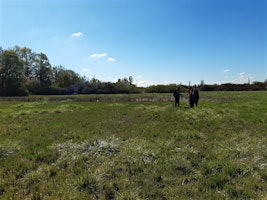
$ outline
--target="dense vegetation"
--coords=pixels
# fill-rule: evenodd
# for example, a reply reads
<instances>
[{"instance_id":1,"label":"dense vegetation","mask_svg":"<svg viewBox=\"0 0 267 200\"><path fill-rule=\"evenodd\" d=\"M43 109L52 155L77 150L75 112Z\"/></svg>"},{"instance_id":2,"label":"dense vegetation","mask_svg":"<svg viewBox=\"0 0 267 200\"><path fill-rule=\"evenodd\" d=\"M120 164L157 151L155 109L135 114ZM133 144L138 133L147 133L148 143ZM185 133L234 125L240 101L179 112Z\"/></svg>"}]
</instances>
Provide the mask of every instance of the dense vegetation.
<instances>
[{"instance_id":1,"label":"dense vegetation","mask_svg":"<svg viewBox=\"0 0 267 200\"><path fill-rule=\"evenodd\" d=\"M267 92L200 92L201 101L198 108L189 109L187 101L182 101L180 108L174 107L173 102L165 101L172 94L159 94L149 97L145 95L106 95L82 96L54 97L56 101L49 97L30 97L28 102L22 101L1 101L0 109L0 199L178 199L267 199L267 111ZM118 101L97 101L93 102L77 101L85 98L108 99L118 97ZM134 98L139 102L127 101Z\"/></svg>"},{"instance_id":2,"label":"dense vegetation","mask_svg":"<svg viewBox=\"0 0 267 200\"><path fill-rule=\"evenodd\" d=\"M30 94L43 94L47 95L64 94L107 94L130 93L168 93L174 90L177 84L161 85L154 85L146 88L138 87L133 84L133 77L129 76L129 78L119 78L117 82L114 83L101 81L95 78L89 80L87 77L83 77L71 70L65 69L62 65L52 67L47 56L43 53L35 53L29 48L16 46L12 49L4 50L0 48L0 96L26 96ZM197 87L204 91L229 91L252 90L266 90L267 86L267 81L263 82L255 82L251 84L233 84L211 85L206 85L203 80L202 83ZM181 84L181 88L184 92L187 88L187 86Z\"/></svg>"},{"instance_id":3,"label":"dense vegetation","mask_svg":"<svg viewBox=\"0 0 267 200\"><path fill-rule=\"evenodd\" d=\"M21 96L30 94L48 94L63 93L66 89L75 84L84 80L79 75L71 70L65 70L63 66L52 67L47 56L43 53L34 53L31 49L24 47L23 49L17 46L13 49L5 50L0 49L0 95L7 96Z\"/></svg>"}]
</instances>

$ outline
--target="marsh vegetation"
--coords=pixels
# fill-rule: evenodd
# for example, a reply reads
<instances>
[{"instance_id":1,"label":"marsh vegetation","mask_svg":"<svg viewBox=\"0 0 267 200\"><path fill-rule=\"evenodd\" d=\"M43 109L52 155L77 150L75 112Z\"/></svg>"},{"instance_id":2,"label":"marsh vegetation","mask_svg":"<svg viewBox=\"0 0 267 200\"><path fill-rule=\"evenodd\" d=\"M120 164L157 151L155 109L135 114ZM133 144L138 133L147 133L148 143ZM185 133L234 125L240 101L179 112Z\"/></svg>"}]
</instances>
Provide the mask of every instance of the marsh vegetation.
<instances>
[{"instance_id":1,"label":"marsh vegetation","mask_svg":"<svg viewBox=\"0 0 267 200\"><path fill-rule=\"evenodd\" d=\"M180 109L176 107L167 94L159 94L155 96L130 95L101 95L63 98L58 96L53 100L47 97L26 97L31 99L20 101L12 99L1 99L0 108L0 199L267 199L267 92L202 92L199 107L190 110L186 101L182 101ZM89 102L87 98L96 98Z\"/></svg>"}]
</instances>

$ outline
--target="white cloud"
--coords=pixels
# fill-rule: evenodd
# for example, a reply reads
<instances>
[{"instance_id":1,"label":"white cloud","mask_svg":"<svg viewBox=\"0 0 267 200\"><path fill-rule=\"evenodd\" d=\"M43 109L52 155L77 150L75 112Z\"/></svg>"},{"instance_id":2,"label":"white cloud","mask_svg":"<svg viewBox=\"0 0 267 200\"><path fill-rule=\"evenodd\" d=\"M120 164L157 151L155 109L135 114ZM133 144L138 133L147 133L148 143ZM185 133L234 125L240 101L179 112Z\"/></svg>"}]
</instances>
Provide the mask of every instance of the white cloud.
<instances>
[{"instance_id":1,"label":"white cloud","mask_svg":"<svg viewBox=\"0 0 267 200\"><path fill-rule=\"evenodd\" d=\"M108 58L108 61L113 62L117 61L114 59L116 58Z\"/></svg>"},{"instance_id":2,"label":"white cloud","mask_svg":"<svg viewBox=\"0 0 267 200\"><path fill-rule=\"evenodd\" d=\"M90 57L93 58L98 58L105 57L109 54L106 53L97 54L99 53L93 53L95 54L91 54Z\"/></svg>"},{"instance_id":3,"label":"white cloud","mask_svg":"<svg viewBox=\"0 0 267 200\"><path fill-rule=\"evenodd\" d=\"M154 84L152 81L144 80L142 81L137 81L136 83L138 87L147 87Z\"/></svg>"},{"instance_id":4,"label":"white cloud","mask_svg":"<svg viewBox=\"0 0 267 200\"><path fill-rule=\"evenodd\" d=\"M241 72L234 75L229 75L228 70L226 73L225 71L225 75L224 77L227 82L238 83L240 84L247 83L253 80L254 79L253 75L249 74L245 72Z\"/></svg>"},{"instance_id":5,"label":"white cloud","mask_svg":"<svg viewBox=\"0 0 267 200\"><path fill-rule=\"evenodd\" d=\"M87 76L91 73L91 70L88 68L84 68L80 71L82 71L81 74Z\"/></svg>"},{"instance_id":6,"label":"white cloud","mask_svg":"<svg viewBox=\"0 0 267 200\"><path fill-rule=\"evenodd\" d=\"M147 87L155 84L154 83L154 82L148 80L144 80L143 75L140 74L136 76L134 82L138 87Z\"/></svg>"},{"instance_id":7,"label":"white cloud","mask_svg":"<svg viewBox=\"0 0 267 200\"><path fill-rule=\"evenodd\" d=\"M99 54L98 57L105 57L109 54L103 53L101 54Z\"/></svg>"},{"instance_id":8,"label":"white cloud","mask_svg":"<svg viewBox=\"0 0 267 200\"><path fill-rule=\"evenodd\" d=\"M224 72L225 73L227 73L231 71L229 69L225 69Z\"/></svg>"},{"instance_id":9,"label":"white cloud","mask_svg":"<svg viewBox=\"0 0 267 200\"><path fill-rule=\"evenodd\" d=\"M79 37L83 36L83 33L82 32L79 32L71 34L72 37Z\"/></svg>"},{"instance_id":10,"label":"white cloud","mask_svg":"<svg viewBox=\"0 0 267 200\"><path fill-rule=\"evenodd\" d=\"M239 72L239 77L243 78L245 76L245 72L241 72L240 74Z\"/></svg>"},{"instance_id":11,"label":"white cloud","mask_svg":"<svg viewBox=\"0 0 267 200\"><path fill-rule=\"evenodd\" d=\"M93 58L97 58L98 56L98 54L91 54L90 57Z\"/></svg>"},{"instance_id":12,"label":"white cloud","mask_svg":"<svg viewBox=\"0 0 267 200\"><path fill-rule=\"evenodd\" d=\"M88 72L90 70L87 68L82 69L83 72Z\"/></svg>"},{"instance_id":13,"label":"white cloud","mask_svg":"<svg viewBox=\"0 0 267 200\"><path fill-rule=\"evenodd\" d=\"M245 73L246 72L241 72L241 74L240 72L235 80L235 82L242 83L246 83L252 81L254 79L253 75Z\"/></svg>"},{"instance_id":14,"label":"white cloud","mask_svg":"<svg viewBox=\"0 0 267 200\"><path fill-rule=\"evenodd\" d=\"M103 58L108 56L108 54L106 53L93 53L95 54L91 54L90 56L92 59ZM112 57L109 57L108 59L107 57L107 61L111 62L115 62L116 60L116 59Z\"/></svg>"},{"instance_id":15,"label":"white cloud","mask_svg":"<svg viewBox=\"0 0 267 200\"><path fill-rule=\"evenodd\" d=\"M246 82L248 78L245 72L242 72L238 74L237 81L241 83Z\"/></svg>"}]
</instances>

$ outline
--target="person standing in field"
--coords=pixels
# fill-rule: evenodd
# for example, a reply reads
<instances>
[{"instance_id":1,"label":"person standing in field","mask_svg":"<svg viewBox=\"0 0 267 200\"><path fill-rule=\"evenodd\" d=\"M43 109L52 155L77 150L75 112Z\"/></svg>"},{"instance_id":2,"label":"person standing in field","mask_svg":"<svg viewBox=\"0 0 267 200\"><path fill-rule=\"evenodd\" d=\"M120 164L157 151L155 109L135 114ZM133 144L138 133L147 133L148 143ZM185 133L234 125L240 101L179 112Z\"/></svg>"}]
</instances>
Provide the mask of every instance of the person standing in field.
<instances>
[{"instance_id":1,"label":"person standing in field","mask_svg":"<svg viewBox=\"0 0 267 200\"><path fill-rule=\"evenodd\" d=\"M180 105L180 94L181 96L180 92L180 88L178 87L174 90L173 95L175 99L175 108L177 104L178 108Z\"/></svg>"},{"instance_id":2,"label":"person standing in field","mask_svg":"<svg viewBox=\"0 0 267 200\"><path fill-rule=\"evenodd\" d=\"M192 108L194 107L194 100L193 91L192 87L189 87L188 91L187 91L189 99L189 103L191 109Z\"/></svg>"},{"instance_id":3,"label":"person standing in field","mask_svg":"<svg viewBox=\"0 0 267 200\"><path fill-rule=\"evenodd\" d=\"M198 106L199 96L199 92L196 87L197 86L194 86L193 93L193 107L195 103L196 107Z\"/></svg>"}]
</instances>

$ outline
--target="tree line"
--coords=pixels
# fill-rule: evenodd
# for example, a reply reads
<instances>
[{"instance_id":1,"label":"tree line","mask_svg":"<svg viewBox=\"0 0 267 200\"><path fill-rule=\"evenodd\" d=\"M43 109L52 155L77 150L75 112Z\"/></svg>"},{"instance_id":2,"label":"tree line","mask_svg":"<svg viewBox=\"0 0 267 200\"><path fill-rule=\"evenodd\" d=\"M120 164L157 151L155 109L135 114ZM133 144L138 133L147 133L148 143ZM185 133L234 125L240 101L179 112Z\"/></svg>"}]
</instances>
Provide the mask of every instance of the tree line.
<instances>
[{"instance_id":1,"label":"tree line","mask_svg":"<svg viewBox=\"0 0 267 200\"><path fill-rule=\"evenodd\" d=\"M239 84L232 83L218 84L202 84L196 85L198 89L198 90L203 91L252 91L267 90L267 79L263 82L256 81L250 84L249 83ZM171 84L167 85L153 85L146 88L145 91L149 93L166 93L173 92L174 88L178 85L174 84ZM179 84L181 92L186 92L190 86Z\"/></svg>"},{"instance_id":2,"label":"tree line","mask_svg":"<svg viewBox=\"0 0 267 200\"><path fill-rule=\"evenodd\" d=\"M90 80L86 77L80 75L72 70L66 69L61 65L57 66L52 66L49 61L48 57L43 53L38 53L34 52L29 48L16 46L13 48L4 50L0 46L0 96L25 96L33 94L49 95L68 94L105 94L128 93L165 93L172 92L175 88L177 84L161 85L153 85L145 88L136 86L133 82L133 78L131 77L118 79L116 83L110 82L104 82L94 78ZM251 84L237 84L207 85L202 82L200 85L198 85L199 90L208 91L228 91L232 90L236 91L241 90L266 90L267 86L267 80L264 82L255 82ZM180 85L181 91L187 91L188 86L184 85Z\"/></svg>"},{"instance_id":3,"label":"tree line","mask_svg":"<svg viewBox=\"0 0 267 200\"><path fill-rule=\"evenodd\" d=\"M49 61L48 57L43 53L39 53L33 52L30 48L15 46L14 48L3 50L0 46L0 96L26 96L32 94L47 95L70 94L81 94L104 93L139 93L140 91L133 83L132 85L133 77L118 79L117 83L103 82L95 78L90 80L86 77L80 75L72 70L66 69L61 65L57 66L52 66Z\"/></svg>"},{"instance_id":4,"label":"tree line","mask_svg":"<svg viewBox=\"0 0 267 200\"><path fill-rule=\"evenodd\" d=\"M4 50L0 47L0 96L22 96L32 94L59 94L64 93L66 89L76 84L85 80L85 78L79 75L73 71L65 69L63 66L56 66L52 67L47 56L43 53L35 53L29 48L16 46L11 49Z\"/></svg>"}]
</instances>

